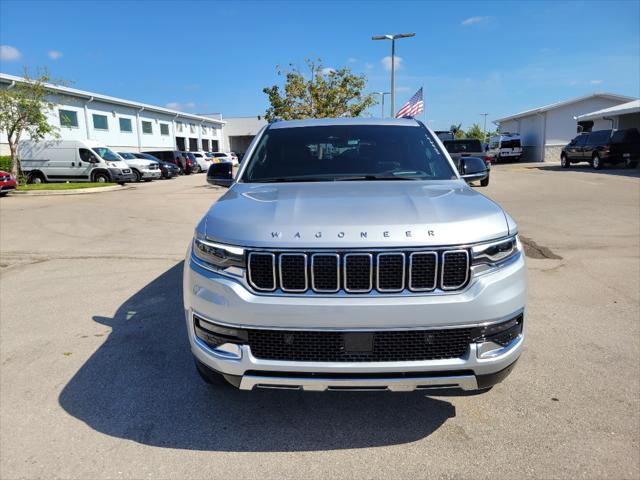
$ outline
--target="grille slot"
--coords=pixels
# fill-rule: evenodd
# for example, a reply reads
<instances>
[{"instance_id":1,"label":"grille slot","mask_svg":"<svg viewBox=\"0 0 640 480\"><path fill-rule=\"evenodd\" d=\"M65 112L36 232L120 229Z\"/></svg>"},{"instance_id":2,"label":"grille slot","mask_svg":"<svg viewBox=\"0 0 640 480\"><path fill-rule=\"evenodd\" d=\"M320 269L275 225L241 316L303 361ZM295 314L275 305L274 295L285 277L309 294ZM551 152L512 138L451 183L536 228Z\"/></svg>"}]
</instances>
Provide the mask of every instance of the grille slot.
<instances>
[{"instance_id":1,"label":"grille slot","mask_svg":"<svg viewBox=\"0 0 640 480\"><path fill-rule=\"evenodd\" d=\"M264 253L250 252L248 260L248 276L250 284L257 290L268 291L272 291L276 289L275 280L275 255L271 253Z\"/></svg>"},{"instance_id":2,"label":"grille slot","mask_svg":"<svg viewBox=\"0 0 640 480\"><path fill-rule=\"evenodd\" d=\"M443 253L441 279L441 286L443 290L452 290L460 288L467 282L469 267L469 256L467 250L456 250L452 251L447 251Z\"/></svg>"},{"instance_id":3,"label":"grille slot","mask_svg":"<svg viewBox=\"0 0 640 480\"><path fill-rule=\"evenodd\" d=\"M372 273L373 269L372 254L349 253L344 255L344 290L351 293L365 293L371 291L372 287Z\"/></svg>"},{"instance_id":4,"label":"grille slot","mask_svg":"<svg viewBox=\"0 0 640 480\"><path fill-rule=\"evenodd\" d=\"M438 256L436 252L415 252L410 255L409 277L410 275L409 288L414 291L427 291L434 290L437 285L437 270Z\"/></svg>"},{"instance_id":5,"label":"grille slot","mask_svg":"<svg viewBox=\"0 0 640 480\"><path fill-rule=\"evenodd\" d=\"M317 292L328 293L336 293L340 288L340 271L339 266L340 262L340 258L338 254L315 254L311 256L312 289Z\"/></svg>"},{"instance_id":6,"label":"grille slot","mask_svg":"<svg viewBox=\"0 0 640 480\"><path fill-rule=\"evenodd\" d=\"M382 292L398 292L404 290L405 280L405 257L404 253L380 253L377 257L377 289Z\"/></svg>"},{"instance_id":7,"label":"grille slot","mask_svg":"<svg viewBox=\"0 0 640 480\"><path fill-rule=\"evenodd\" d=\"M283 291L290 292L302 292L306 291L308 287L307 278L307 258L306 254L288 253L284 253L279 256L279 264L280 286Z\"/></svg>"},{"instance_id":8,"label":"grille slot","mask_svg":"<svg viewBox=\"0 0 640 480\"><path fill-rule=\"evenodd\" d=\"M259 330L248 330L248 341L252 354L257 358L268 360L338 362L405 361L428 360L462 358L467 352L470 344L473 340L474 328L457 328L455 329L392 331L383 331L373 332L373 347L370 351L358 352L350 352L345 349L344 334L340 332Z\"/></svg>"}]
</instances>

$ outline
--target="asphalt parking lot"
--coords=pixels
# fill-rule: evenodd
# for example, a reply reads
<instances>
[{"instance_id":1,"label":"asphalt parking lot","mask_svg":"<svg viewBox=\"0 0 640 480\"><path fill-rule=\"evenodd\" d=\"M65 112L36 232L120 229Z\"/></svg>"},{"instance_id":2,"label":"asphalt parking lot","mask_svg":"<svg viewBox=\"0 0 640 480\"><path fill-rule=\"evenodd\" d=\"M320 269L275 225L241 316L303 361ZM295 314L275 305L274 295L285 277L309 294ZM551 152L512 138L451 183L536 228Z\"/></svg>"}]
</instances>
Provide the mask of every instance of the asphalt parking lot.
<instances>
[{"instance_id":1,"label":"asphalt parking lot","mask_svg":"<svg viewBox=\"0 0 640 480\"><path fill-rule=\"evenodd\" d=\"M287 391L219 391L202 384L193 367L182 316L181 283L182 259L196 222L223 190L207 187L203 174L141 185L125 191L57 197L9 197L0 199L0 478L488 478L640 478L640 170L606 169L597 173L586 166L562 170L556 165L509 165L494 166L489 188L479 190L502 204L518 222L528 243L530 292L526 349L512 376L486 394L465 396L369 393L303 393Z\"/></svg>"}]
</instances>

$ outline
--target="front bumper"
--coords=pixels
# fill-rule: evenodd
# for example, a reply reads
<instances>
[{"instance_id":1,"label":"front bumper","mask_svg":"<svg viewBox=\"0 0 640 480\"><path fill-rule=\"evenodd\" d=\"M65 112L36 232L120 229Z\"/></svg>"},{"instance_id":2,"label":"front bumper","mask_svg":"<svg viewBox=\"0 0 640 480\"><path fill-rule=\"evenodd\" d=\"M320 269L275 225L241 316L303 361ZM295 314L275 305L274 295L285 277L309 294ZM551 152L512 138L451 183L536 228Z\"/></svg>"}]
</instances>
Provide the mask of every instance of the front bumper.
<instances>
[{"instance_id":1,"label":"front bumper","mask_svg":"<svg viewBox=\"0 0 640 480\"><path fill-rule=\"evenodd\" d=\"M505 346L489 350L486 343L472 343L462 357L433 360L378 362L319 362L268 360L254 357L248 345L225 345L213 349L195 334L193 315L222 326L250 329L342 331L374 331L473 327L502 322L524 313L527 285L525 260L522 255L499 270L475 277L463 291L453 293L393 295L280 296L254 294L234 280L204 269L192 262L190 250L185 263L183 291L187 329L192 351L197 360L210 369L223 374L232 383L240 388L249 390L255 387L294 388L309 390L353 389L402 391L433 388L460 388L464 390L485 389L506 376L522 352L524 331Z\"/></svg>"},{"instance_id":2,"label":"front bumper","mask_svg":"<svg viewBox=\"0 0 640 480\"><path fill-rule=\"evenodd\" d=\"M141 175L142 179L157 179L161 178L162 174L160 170L156 170L140 170Z\"/></svg>"},{"instance_id":3,"label":"front bumper","mask_svg":"<svg viewBox=\"0 0 640 480\"><path fill-rule=\"evenodd\" d=\"M135 176L129 168L129 173L123 173L122 169L114 168L109 168L109 173L113 182L119 183L126 182L132 182L135 180Z\"/></svg>"},{"instance_id":4,"label":"front bumper","mask_svg":"<svg viewBox=\"0 0 640 480\"><path fill-rule=\"evenodd\" d=\"M11 190L15 190L17 187L17 183L14 179L10 181L0 183L0 192L10 191Z\"/></svg>"}]
</instances>

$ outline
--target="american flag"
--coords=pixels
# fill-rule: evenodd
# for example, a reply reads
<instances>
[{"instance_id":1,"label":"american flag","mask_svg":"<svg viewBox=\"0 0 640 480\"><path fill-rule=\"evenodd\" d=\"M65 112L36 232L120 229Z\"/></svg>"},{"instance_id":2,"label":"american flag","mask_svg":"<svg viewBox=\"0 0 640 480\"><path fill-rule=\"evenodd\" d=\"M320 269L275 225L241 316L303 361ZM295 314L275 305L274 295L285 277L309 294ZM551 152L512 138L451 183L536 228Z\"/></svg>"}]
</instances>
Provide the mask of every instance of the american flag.
<instances>
[{"instance_id":1,"label":"american flag","mask_svg":"<svg viewBox=\"0 0 640 480\"><path fill-rule=\"evenodd\" d=\"M410 99L409 101L402 106L400 110L396 113L395 117L398 118L405 116L410 116L415 117L424 110L423 93L423 88L421 87Z\"/></svg>"}]
</instances>

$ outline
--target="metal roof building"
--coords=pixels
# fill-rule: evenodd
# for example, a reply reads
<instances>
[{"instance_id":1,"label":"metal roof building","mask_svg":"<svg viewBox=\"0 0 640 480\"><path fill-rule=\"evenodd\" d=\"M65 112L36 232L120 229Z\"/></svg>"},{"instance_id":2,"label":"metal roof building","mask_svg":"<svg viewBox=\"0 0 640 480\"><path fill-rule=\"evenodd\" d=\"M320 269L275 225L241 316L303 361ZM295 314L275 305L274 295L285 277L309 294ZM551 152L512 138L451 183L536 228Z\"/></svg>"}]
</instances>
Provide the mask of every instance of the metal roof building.
<instances>
[{"instance_id":1,"label":"metal roof building","mask_svg":"<svg viewBox=\"0 0 640 480\"><path fill-rule=\"evenodd\" d=\"M620 105L635 100L631 97L609 93L595 93L578 97L531 109L495 120L494 121L501 132L520 133L523 147L523 161L558 161L562 146L566 145L577 133L577 127L576 118L587 113ZM592 123L591 127L595 129L602 128L610 128L609 126L601 127Z\"/></svg>"}]
</instances>

